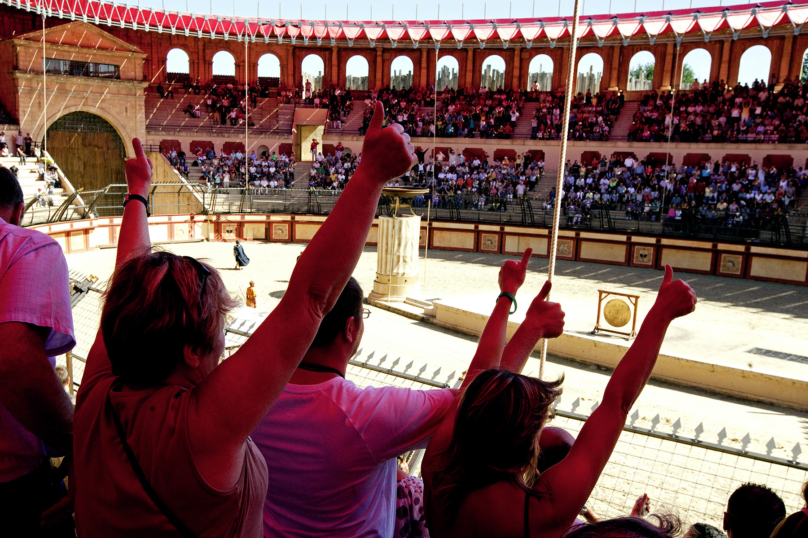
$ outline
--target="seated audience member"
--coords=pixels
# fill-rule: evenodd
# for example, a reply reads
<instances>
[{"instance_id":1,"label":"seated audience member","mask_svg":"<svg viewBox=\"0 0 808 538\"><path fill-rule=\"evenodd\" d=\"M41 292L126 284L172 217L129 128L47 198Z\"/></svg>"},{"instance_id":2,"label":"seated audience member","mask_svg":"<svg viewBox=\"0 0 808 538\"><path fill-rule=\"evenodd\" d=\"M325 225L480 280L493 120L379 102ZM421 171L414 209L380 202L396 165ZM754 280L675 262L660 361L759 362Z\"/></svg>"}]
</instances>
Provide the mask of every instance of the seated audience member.
<instances>
[{"instance_id":1,"label":"seated audience member","mask_svg":"<svg viewBox=\"0 0 808 538\"><path fill-rule=\"evenodd\" d=\"M808 504L801 510L791 515L782 521L772 533L771 538L803 538L808 537ZM808 501L808 482L803 487L802 497L804 501Z\"/></svg>"},{"instance_id":2,"label":"seated audience member","mask_svg":"<svg viewBox=\"0 0 808 538\"><path fill-rule=\"evenodd\" d=\"M58 243L41 232L19 227L24 211L23 192L16 177L6 168L0 168L0 471L0 535L12 537L75 536L70 507L54 529L39 526L44 512L65 496L64 484L51 478L51 462L46 453L45 444L69 458L73 453L73 406L54 373L55 357L75 347L66 260Z\"/></svg>"},{"instance_id":3,"label":"seated audience member","mask_svg":"<svg viewBox=\"0 0 808 538\"><path fill-rule=\"evenodd\" d=\"M563 538L593 538L600 537L623 538L673 538L679 536L680 522L675 516L668 516L653 514L648 519L656 519L656 525L645 519L638 517L626 517L604 520L596 523L574 526L565 533Z\"/></svg>"},{"instance_id":4,"label":"seated audience member","mask_svg":"<svg viewBox=\"0 0 808 538\"><path fill-rule=\"evenodd\" d=\"M56 366L54 371L62 387L67 394L72 403L75 405L75 398L70 392L70 387L71 379L66 368L62 366Z\"/></svg>"},{"instance_id":5,"label":"seated audience member","mask_svg":"<svg viewBox=\"0 0 808 538\"><path fill-rule=\"evenodd\" d=\"M325 314L332 309L359 259L385 182L409 168L414 160L413 148L399 126L382 129L383 109L380 104L363 147L365 158L350 185L296 265L283 300L238 351L222 363L225 315L233 304L216 270L191 258L151 251L143 197L149 192L152 168L137 138L133 142L137 157L126 162L126 176L130 191L121 228L116 265L102 312L101 329L89 355L76 406L75 423L76 522L80 537L139 536L261 536L261 512L267 489L266 463L249 437L286 385L310 345Z\"/></svg>"},{"instance_id":6,"label":"seated audience member","mask_svg":"<svg viewBox=\"0 0 808 538\"><path fill-rule=\"evenodd\" d=\"M392 537L397 538L429 538L429 532L427 527L424 506L423 482L420 478L410 475L407 464L399 456L399 467L397 471L396 502L394 530Z\"/></svg>"},{"instance_id":7,"label":"seated audience member","mask_svg":"<svg viewBox=\"0 0 808 538\"><path fill-rule=\"evenodd\" d=\"M770 537L775 528L786 516L785 506L781 498L773 491L766 486L747 483L735 490L729 498L726 512L724 513L723 528L729 538L751 538Z\"/></svg>"},{"instance_id":8,"label":"seated audience member","mask_svg":"<svg viewBox=\"0 0 808 538\"><path fill-rule=\"evenodd\" d=\"M571 525L589 497L619 438L628 413L650 377L667 328L674 319L692 313L696 303L695 292L681 280L673 281L673 270L666 265L665 275L655 303L644 321L639 335L612 375L601 403L584 425L568 456L539 476L536 467L540 434L550 412L550 406L560 393L561 380L549 382L518 375L539 338L559 336L562 327L554 310L561 307L545 301L550 289L549 282L532 303L523 322L503 351L501 345L475 357L461 388L461 397L430 441L423 465L430 530L433 537L561 536ZM484 330L500 330L504 342L505 318L495 310ZM504 297L498 300L508 306Z\"/></svg>"},{"instance_id":9,"label":"seated audience member","mask_svg":"<svg viewBox=\"0 0 808 538\"><path fill-rule=\"evenodd\" d=\"M711 525L703 523L696 523L691 526L683 536L683 538L726 538L726 534L717 528Z\"/></svg>"}]
</instances>

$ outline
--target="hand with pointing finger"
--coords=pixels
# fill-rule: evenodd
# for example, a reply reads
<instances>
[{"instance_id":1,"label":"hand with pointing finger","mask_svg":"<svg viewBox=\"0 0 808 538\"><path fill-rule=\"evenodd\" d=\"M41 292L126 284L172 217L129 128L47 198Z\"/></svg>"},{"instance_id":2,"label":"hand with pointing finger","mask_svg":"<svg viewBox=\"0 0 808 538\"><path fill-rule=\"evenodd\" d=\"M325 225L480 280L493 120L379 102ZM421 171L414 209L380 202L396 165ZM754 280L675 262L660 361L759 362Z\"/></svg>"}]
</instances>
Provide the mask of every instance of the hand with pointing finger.
<instances>
[{"instance_id":1,"label":"hand with pointing finger","mask_svg":"<svg viewBox=\"0 0 808 538\"><path fill-rule=\"evenodd\" d=\"M381 101L377 101L375 110L365 135L362 151L362 159L359 166L361 170L373 179L384 183L409 171L416 161L414 149L409 136L401 125L394 124L382 129L384 117L384 108Z\"/></svg>"},{"instance_id":2,"label":"hand with pointing finger","mask_svg":"<svg viewBox=\"0 0 808 538\"><path fill-rule=\"evenodd\" d=\"M671 321L676 318L685 316L691 313L695 310L697 299L695 292L687 283L681 280L673 280L673 271L670 265L666 265L665 272L653 309L658 311L667 321Z\"/></svg>"},{"instance_id":3,"label":"hand with pointing finger","mask_svg":"<svg viewBox=\"0 0 808 538\"><path fill-rule=\"evenodd\" d=\"M129 193L147 197L149 192L152 176L152 162L146 156L139 138L133 138L133 144L135 153L135 157L126 161L125 170L127 184Z\"/></svg>"},{"instance_id":4,"label":"hand with pointing finger","mask_svg":"<svg viewBox=\"0 0 808 538\"><path fill-rule=\"evenodd\" d=\"M532 248L528 248L523 253L521 261L518 262L511 260L506 261L501 268L499 274L499 283L500 291L514 295L524 282L529 261L532 254Z\"/></svg>"}]
</instances>

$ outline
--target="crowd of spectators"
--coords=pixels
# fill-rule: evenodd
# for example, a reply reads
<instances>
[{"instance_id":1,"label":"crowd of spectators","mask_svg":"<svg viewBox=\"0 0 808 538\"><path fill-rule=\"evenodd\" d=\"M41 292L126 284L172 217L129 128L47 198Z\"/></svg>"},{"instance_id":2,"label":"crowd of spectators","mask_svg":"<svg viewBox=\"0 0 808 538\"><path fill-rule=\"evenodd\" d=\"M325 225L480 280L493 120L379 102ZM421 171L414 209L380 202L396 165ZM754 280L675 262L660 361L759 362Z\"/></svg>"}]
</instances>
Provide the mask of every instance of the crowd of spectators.
<instances>
[{"instance_id":1,"label":"crowd of spectators","mask_svg":"<svg viewBox=\"0 0 808 538\"><path fill-rule=\"evenodd\" d=\"M807 143L808 137L808 84L787 80L779 91L775 91L775 84L756 80L751 86L739 84L732 88L726 86L723 80L704 84L689 92L670 93L653 91L643 98L635 115L628 136L629 140L647 142L667 141L669 134L673 142L778 143Z\"/></svg>"},{"instance_id":2,"label":"crowd of spectators","mask_svg":"<svg viewBox=\"0 0 808 538\"><path fill-rule=\"evenodd\" d=\"M336 146L334 155L324 155L318 152L317 157L313 162L309 175L308 189L329 190L336 193L343 190L348 182L355 172L360 161L361 157L345 151L341 143Z\"/></svg>"},{"instance_id":3,"label":"crowd of spectators","mask_svg":"<svg viewBox=\"0 0 808 538\"><path fill-rule=\"evenodd\" d=\"M212 148L196 148L193 162L190 166L201 167L201 176L197 180L205 182L209 191L234 188L252 188L256 194L265 194L272 190L289 188L294 179L294 157L283 154L279 155L274 150L270 153L264 152L259 156L254 150L248 155L238 149L230 154L223 151L217 156ZM188 178L189 165L184 153L171 150L167 156L171 162L181 168L181 172Z\"/></svg>"},{"instance_id":4,"label":"crowd of spectators","mask_svg":"<svg viewBox=\"0 0 808 538\"><path fill-rule=\"evenodd\" d=\"M780 169L755 163L748 167L745 161L704 162L698 165L677 166L653 160L639 161L632 156L624 157L615 156L582 164L575 161L566 167L562 205L572 224L586 223L595 207L624 211L626 220L664 221L669 224L700 222L709 225L763 229L793 209L806 184L808 171L802 168ZM551 192L544 204L544 208L552 208L555 202L555 192Z\"/></svg>"},{"instance_id":5,"label":"crowd of spectators","mask_svg":"<svg viewBox=\"0 0 808 538\"><path fill-rule=\"evenodd\" d=\"M569 140L592 141L608 141L612 127L624 104L624 97L622 93L618 94L613 93L608 95L601 93L593 95L588 89L586 93L579 93L574 97L570 107ZM562 128L561 123L564 105L564 95L550 92L537 92L532 98L539 103L531 120L531 139L546 140L556 140L560 138Z\"/></svg>"}]
</instances>

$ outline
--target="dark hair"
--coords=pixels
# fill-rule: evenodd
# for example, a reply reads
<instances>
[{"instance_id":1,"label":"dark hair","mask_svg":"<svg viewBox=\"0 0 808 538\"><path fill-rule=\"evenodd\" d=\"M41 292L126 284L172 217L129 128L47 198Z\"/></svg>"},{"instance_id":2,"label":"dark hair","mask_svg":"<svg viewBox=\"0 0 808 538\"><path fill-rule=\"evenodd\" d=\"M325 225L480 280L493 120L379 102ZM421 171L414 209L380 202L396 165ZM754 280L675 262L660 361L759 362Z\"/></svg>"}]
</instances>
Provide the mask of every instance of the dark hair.
<instances>
[{"instance_id":1,"label":"dark hair","mask_svg":"<svg viewBox=\"0 0 808 538\"><path fill-rule=\"evenodd\" d=\"M351 277L343 290L334 306L329 313L324 316L317 333L311 345L313 348L329 346L343 330L346 322L348 318L353 317L357 319L361 317L362 312L363 294L363 290L355 278Z\"/></svg>"},{"instance_id":2,"label":"dark hair","mask_svg":"<svg viewBox=\"0 0 808 538\"><path fill-rule=\"evenodd\" d=\"M16 176L8 168L0 167L0 208L12 208L24 202L24 195L18 180Z\"/></svg>"},{"instance_id":3,"label":"dark hair","mask_svg":"<svg viewBox=\"0 0 808 538\"><path fill-rule=\"evenodd\" d=\"M229 297L218 272L209 265L203 264L210 272L202 290L202 279L194 262L167 252L147 250L144 254L132 256L115 271L109 283L101 316L101 328L113 373L129 384L153 386L162 382L182 362L184 346L190 345L205 352L214 349L221 317L237 304Z\"/></svg>"},{"instance_id":4,"label":"dark hair","mask_svg":"<svg viewBox=\"0 0 808 538\"><path fill-rule=\"evenodd\" d=\"M727 526L725 530L732 531L733 538L752 538L769 537L775 528L786 515L785 505L780 497L767 486L747 483L741 486L733 492L728 501L726 516Z\"/></svg>"},{"instance_id":5,"label":"dark hair","mask_svg":"<svg viewBox=\"0 0 808 538\"><path fill-rule=\"evenodd\" d=\"M726 538L726 534L719 529L711 525L704 523L696 523L691 526L691 529L695 531L696 535L692 538Z\"/></svg>"},{"instance_id":6,"label":"dark hair","mask_svg":"<svg viewBox=\"0 0 808 538\"><path fill-rule=\"evenodd\" d=\"M69 378L68 372L66 368L62 366L56 366L54 370L57 377L60 383L60 384L64 385L68 382Z\"/></svg>"},{"instance_id":7,"label":"dark hair","mask_svg":"<svg viewBox=\"0 0 808 538\"><path fill-rule=\"evenodd\" d=\"M551 404L561 393L562 378L552 383L502 370L486 370L478 375L467 387L460 400L450 444L441 461L441 468L434 476L434 497L438 510L443 511L449 521L453 520L466 496L472 491L500 481L509 481L528 492L536 474L536 466L539 450L539 433L551 414ZM527 483L522 473L525 465L529 465Z\"/></svg>"},{"instance_id":8,"label":"dark hair","mask_svg":"<svg viewBox=\"0 0 808 538\"><path fill-rule=\"evenodd\" d=\"M571 527L563 536L563 538L594 538L598 537L653 538L670 538L679 534L681 526L680 521L676 516L652 514L649 518L657 519L657 525L645 519L637 517L624 517L604 520L593 524L584 524Z\"/></svg>"}]
</instances>

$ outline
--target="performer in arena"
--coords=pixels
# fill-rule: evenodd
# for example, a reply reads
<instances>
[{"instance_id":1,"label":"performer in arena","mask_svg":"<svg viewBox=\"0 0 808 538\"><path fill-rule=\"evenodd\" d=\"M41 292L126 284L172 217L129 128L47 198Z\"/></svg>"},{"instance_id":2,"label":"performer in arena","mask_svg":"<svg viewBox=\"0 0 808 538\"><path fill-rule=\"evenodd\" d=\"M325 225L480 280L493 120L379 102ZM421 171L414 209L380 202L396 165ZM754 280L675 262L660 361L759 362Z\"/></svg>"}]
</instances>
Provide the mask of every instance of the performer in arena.
<instances>
[{"instance_id":1,"label":"performer in arena","mask_svg":"<svg viewBox=\"0 0 808 538\"><path fill-rule=\"evenodd\" d=\"M241 270L245 266L249 264L250 260L245 253L243 248L237 239L234 249L234 255L236 262L235 270Z\"/></svg>"},{"instance_id":2,"label":"performer in arena","mask_svg":"<svg viewBox=\"0 0 808 538\"><path fill-rule=\"evenodd\" d=\"M255 308L257 307L256 302L256 298L257 296L253 286L255 286L254 281L250 281L249 286L246 291L246 306L250 307Z\"/></svg>"}]
</instances>

